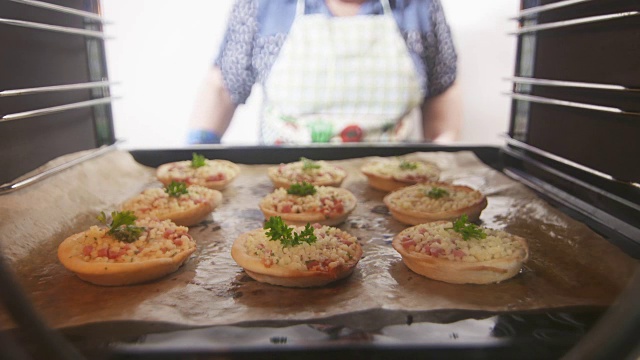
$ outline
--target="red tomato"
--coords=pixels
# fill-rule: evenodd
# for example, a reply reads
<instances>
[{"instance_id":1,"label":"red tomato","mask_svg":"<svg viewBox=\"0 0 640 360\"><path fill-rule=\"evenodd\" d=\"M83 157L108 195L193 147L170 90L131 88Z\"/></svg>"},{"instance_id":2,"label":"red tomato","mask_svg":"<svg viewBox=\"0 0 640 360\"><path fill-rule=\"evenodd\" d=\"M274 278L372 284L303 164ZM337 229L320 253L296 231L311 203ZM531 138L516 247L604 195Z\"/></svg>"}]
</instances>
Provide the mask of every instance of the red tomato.
<instances>
[{"instance_id":1,"label":"red tomato","mask_svg":"<svg viewBox=\"0 0 640 360\"><path fill-rule=\"evenodd\" d=\"M341 138L343 142L358 142L362 141L363 135L363 130L357 125L349 125L342 130L340 134Z\"/></svg>"}]
</instances>

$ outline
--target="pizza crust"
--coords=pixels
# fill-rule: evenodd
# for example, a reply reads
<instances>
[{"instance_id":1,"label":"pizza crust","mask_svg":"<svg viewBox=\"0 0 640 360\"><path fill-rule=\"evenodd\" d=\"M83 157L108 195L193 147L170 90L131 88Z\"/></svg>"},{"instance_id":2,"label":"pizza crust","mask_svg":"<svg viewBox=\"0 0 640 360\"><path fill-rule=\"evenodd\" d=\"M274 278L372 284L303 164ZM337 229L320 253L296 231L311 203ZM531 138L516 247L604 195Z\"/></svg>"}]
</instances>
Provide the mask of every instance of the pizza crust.
<instances>
[{"instance_id":1,"label":"pizza crust","mask_svg":"<svg viewBox=\"0 0 640 360\"><path fill-rule=\"evenodd\" d=\"M363 174L367 177L369 185L373 188L379 190L386 192L390 192L411 185L410 183L403 182L396 180L392 178L386 178L372 173L364 172L363 170Z\"/></svg>"},{"instance_id":2,"label":"pizza crust","mask_svg":"<svg viewBox=\"0 0 640 360\"><path fill-rule=\"evenodd\" d=\"M402 257L403 262L414 272L426 277L432 279L454 284L485 284L498 283L511 278L519 273L524 262L528 260L529 252L527 243L524 238L517 236L513 236L516 242L521 243L522 249L511 256L485 261L472 262L454 261L448 259L435 257L425 254L406 250L401 243L404 234L402 232L395 236L392 242L392 246Z\"/></svg>"},{"instance_id":3,"label":"pizza crust","mask_svg":"<svg viewBox=\"0 0 640 360\"><path fill-rule=\"evenodd\" d=\"M339 167L330 165L322 161L318 161L317 163L324 167L326 171L330 171L334 174L329 178L325 179L321 178L303 180L315 186L330 186L339 187L347 176L347 174L345 170ZM270 167L267 170L268 176L276 188L283 188L288 189L292 184L302 182L301 180L288 178L281 175L279 172L280 166ZM297 163L290 163L283 166L291 166ZM309 174L313 174L311 171Z\"/></svg>"},{"instance_id":4,"label":"pizza crust","mask_svg":"<svg viewBox=\"0 0 640 360\"><path fill-rule=\"evenodd\" d=\"M388 208L392 216L397 220L405 224L412 225L442 220L454 220L463 215L467 215L469 221L473 222L478 221L481 213L488 205L486 197L476 190L466 186L460 185L455 185L439 182L429 182L399 189L388 194L382 200ZM439 187L451 192L477 193L479 197L474 203L470 205L449 210L433 211L416 211L403 209L392 202L404 193L410 191L415 187L420 187L421 185Z\"/></svg>"},{"instance_id":5,"label":"pizza crust","mask_svg":"<svg viewBox=\"0 0 640 360\"><path fill-rule=\"evenodd\" d=\"M317 223L323 225L332 226L340 224L344 222L355 207L355 202L349 211L346 208L344 213L338 216L326 217L320 213L281 213L265 208L261 203L260 208L264 215L266 220L273 216L279 216L287 225L296 226L303 226L310 222L310 224Z\"/></svg>"},{"instance_id":6,"label":"pizza crust","mask_svg":"<svg viewBox=\"0 0 640 360\"><path fill-rule=\"evenodd\" d=\"M326 215L319 212L291 213L278 212L268 207L263 199L259 205L260 208L264 215L266 220L273 216L279 216L286 224L294 226L303 226L309 223L317 223L322 225L333 226L344 222L352 211L356 208L357 201L356 197L348 190L340 188L336 188L335 190L342 193L342 196L348 198L343 204L344 209L342 213L337 215L335 214Z\"/></svg>"},{"instance_id":7,"label":"pizza crust","mask_svg":"<svg viewBox=\"0 0 640 360\"><path fill-rule=\"evenodd\" d=\"M233 175L226 176L225 179L219 180L208 180L205 178L196 178L189 183L190 184L200 185L215 190L221 190L234 180L240 172L240 167L236 164L226 160L217 159L213 160L207 160L207 166L214 166L217 164L233 169ZM179 162L174 162L161 165L157 168L156 175L159 181L165 185L165 186L169 184L173 181L185 181L181 179L173 177L169 174L171 169L178 165L185 164L190 164L190 161L181 161Z\"/></svg>"},{"instance_id":8,"label":"pizza crust","mask_svg":"<svg viewBox=\"0 0 640 360\"><path fill-rule=\"evenodd\" d=\"M196 247L180 252L170 258L161 258L148 260L139 262L125 263L87 262L74 255L73 251L79 243L79 240L84 236L84 232L73 235L67 238L59 245L58 252L58 257L63 266L74 273L81 279L94 284L106 286L116 286L129 285L151 281L176 271L189 257L196 249Z\"/></svg>"},{"instance_id":9,"label":"pizza crust","mask_svg":"<svg viewBox=\"0 0 640 360\"><path fill-rule=\"evenodd\" d=\"M217 190L210 190L214 192L212 197L207 201L204 201L184 210L179 210L171 212L166 212L156 217L160 220L170 220L179 226L190 226L195 225L207 218L214 209L222 203L223 197L222 193ZM136 213L132 204L135 202L135 197L126 201L120 208L125 211L132 210L140 219L145 215Z\"/></svg>"},{"instance_id":10,"label":"pizza crust","mask_svg":"<svg viewBox=\"0 0 640 360\"><path fill-rule=\"evenodd\" d=\"M358 262L362 256L362 249L358 243L357 247L357 252L352 263L346 266L339 266L333 269L329 272L317 271L303 271L274 264L267 268L258 257L248 255L246 251L246 245L247 239L251 236L264 236L264 229L257 229L240 235L233 243L231 251L231 255L238 265L241 266L250 277L260 282L289 287L297 287L301 288L312 287L320 287L347 277L352 274Z\"/></svg>"},{"instance_id":11,"label":"pizza crust","mask_svg":"<svg viewBox=\"0 0 640 360\"><path fill-rule=\"evenodd\" d=\"M168 214L166 218L172 220L177 226L191 226L199 223L208 217L211 213L222 201L222 194L217 190L216 193L210 201L196 204L196 206L188 210Z\"/></svg>"},{"instance_id":12,"label":"pizza crust","mask_svg":"<svg viewBox=\"0 0 640 360\"><path fill-rule=\"evenodd\" d=\"M384 174L376 171L375 166L371 165L378 163L384 163L384 166L392 167L399 166L400 160L397 161L393 159L385 158L379 158L369 162L362 166L360 170L367 178L369 184L372 188L386 192L394 191L404 187L427 181L438 181L440 174L440 170L435 164L425 161L410 161L424 165L425 165L430 169L430 173L425 175L423 178L407 179L399 175L395 175L392 169L389 174Z\"/></svg>"}]
</instances>

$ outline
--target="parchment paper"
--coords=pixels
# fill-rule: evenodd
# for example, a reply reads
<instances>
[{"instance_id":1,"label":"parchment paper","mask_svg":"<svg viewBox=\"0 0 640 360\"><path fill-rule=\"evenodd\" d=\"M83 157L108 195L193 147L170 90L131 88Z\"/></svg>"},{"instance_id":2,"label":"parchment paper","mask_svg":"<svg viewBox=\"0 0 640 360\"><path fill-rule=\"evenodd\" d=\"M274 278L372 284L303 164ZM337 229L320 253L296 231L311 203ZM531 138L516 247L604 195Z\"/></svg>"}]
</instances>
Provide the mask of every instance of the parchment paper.
<instances>
[{"instance_id":1,"label":"parchment paper","mask_svg":"<svg viewBox=\"0 0 640 360\"><path fill-rule=\"evenodd\" d=\"M56 253L59 243L68 236L98 223L94 218L101 210L111 211L121 202L148 187L161 185L154 178L155 170L136 163L127 152L116 151L79 165L25 189L0 197L0 244L25 289L50 326L58 328L117 320L166 322L188 326L222 325L266 321L309 321L332 317L358 319L355 315L374 310L420 313L434 310L457 309L498 312L552 309L576 306L609 306L626 285L639 263L588 228L543 201L527 188L485 165L470 152L433 152L410 154L408 158L434 160L443 170L443 179L474 187L488 196L488 206L481 215L482 225L505 230L528 239L531 255L520 274L504 283L489 285L454 285L427 279L410 271L390 244L393 236L406 227L393 219L382 202L384 193L370 188L359 169L367 157L333 162L347 169L349 175L342 186L353 192L358 199L356 210L340 228L357 236L364 249L364 255L352 277L322 288L292 289L259 283L249 278L230 257L230 245L239 234L263 226L263 216L257 202L274 189L266 174L267 165L241 165L241 174L224 192L224 202L205 222L190 229L199 247L187 263L175 273L147 284L119 287L102 287L81 281L58 262ZM6 314L0 314L0 325L4 328L13 326Z\"/></svg>"}]
</instances>

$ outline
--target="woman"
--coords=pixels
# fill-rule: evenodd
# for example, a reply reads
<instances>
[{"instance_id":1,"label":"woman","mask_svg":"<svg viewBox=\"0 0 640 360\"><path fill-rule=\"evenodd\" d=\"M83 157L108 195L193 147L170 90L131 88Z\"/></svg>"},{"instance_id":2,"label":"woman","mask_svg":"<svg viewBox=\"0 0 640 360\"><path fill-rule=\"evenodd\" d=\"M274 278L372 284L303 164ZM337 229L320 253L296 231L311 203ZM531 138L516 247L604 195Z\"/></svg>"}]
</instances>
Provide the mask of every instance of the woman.
<instances>
[{"instance_id":1,"label":"woman","mask_svg":"<svg viewBox=\"0 0 640 360\"><path fill-rule=\"evenodd\" d=\"M215 66L210 70L198 100L198 106L191 120L190 143L217 143L228 127L237 105L245 102L254 83L260 83L264 90L260 135L261 142L267 144L322 142L387 141L402 141L423 139L439 142L453 141L457 138L460 121L458 93L454 84L456 69L456 55L439 0L395 0L392 5L388 0L238 0L234 6ZM414 126L422 122L422 131ZM423 121L411 121L417 117Z\"/></svg>"}]
</instances>

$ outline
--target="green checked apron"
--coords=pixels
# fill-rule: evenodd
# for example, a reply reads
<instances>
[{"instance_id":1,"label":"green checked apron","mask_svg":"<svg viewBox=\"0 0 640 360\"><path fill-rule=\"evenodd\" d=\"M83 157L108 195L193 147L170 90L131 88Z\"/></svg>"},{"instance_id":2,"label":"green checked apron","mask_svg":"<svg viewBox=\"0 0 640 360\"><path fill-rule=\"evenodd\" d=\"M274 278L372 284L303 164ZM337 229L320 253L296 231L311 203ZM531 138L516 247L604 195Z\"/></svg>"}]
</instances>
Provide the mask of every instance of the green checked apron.
<instances>
[{"instance_id":1,"label":"green checked apron","mask_svg":"<svg viewBox=\"0 0 640 360\"><path fill-rule=\"evenodd\" d=\"M362 15L342 17L332 17L322 14L304 15L305 0L298 0L295 20L265 83L265 103L263 108L261 133L263 142L270 144L290 144L316 142L399 141L417 138L416 121L410 121L409 115L420 116L419 107L424 96L420 87L415 67L391 11L388 0L381 0L385 15Z\"/></svg>"}]
</instances>

